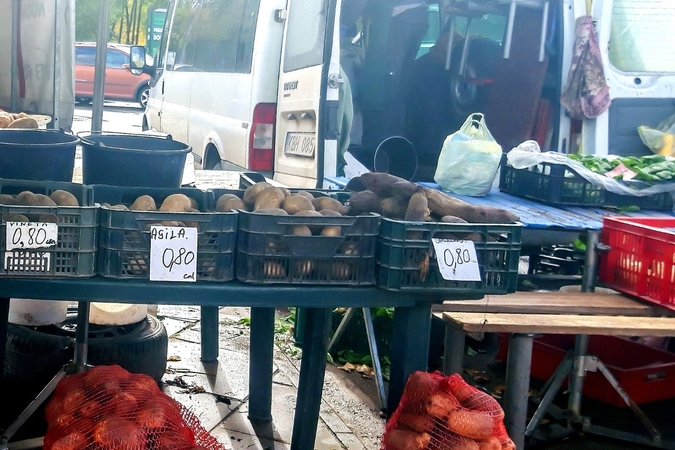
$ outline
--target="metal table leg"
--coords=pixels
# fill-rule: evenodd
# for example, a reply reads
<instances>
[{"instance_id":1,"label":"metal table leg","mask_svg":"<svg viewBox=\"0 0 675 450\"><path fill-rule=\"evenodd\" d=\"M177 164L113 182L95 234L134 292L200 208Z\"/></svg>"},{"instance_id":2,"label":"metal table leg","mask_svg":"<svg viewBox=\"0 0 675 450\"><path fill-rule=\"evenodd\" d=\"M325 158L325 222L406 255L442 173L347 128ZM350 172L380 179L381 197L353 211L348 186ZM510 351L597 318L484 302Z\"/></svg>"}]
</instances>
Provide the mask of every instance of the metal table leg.
<instances>
[{"instance_id":1,"label":"metal table leg","mask_svg":"<svg viewBox=\"0 0 675 450\"><path fill-rule=\"evenodd\" d=\"M218 306L200 306L201 324L201 360L204 362L209 362L216 361L219 353L218 338L219 316L219 310Z\"/></svg>"},{"instance_id":2,"label":"metal table leg","mask_svg":"<svg viewBox=\"0 0 675 450\"><path fill-rule=\"evenodd\" d=\"M314 448L317 430L326 363L326 357L330 330L332 309L323 308L307 308L301 367L291 443L291 450L304 450Z\"/></svg>"},{"instance_id":3,"label":"metal table leg","mask_svg":"<svg viewBox=\"0 0 675 450\"><path fill-rule=\"evenodd\" d=\"M379 359L379 354L371 315L370 308L362 308L371 358L375 375L375 379L380 400L380 406L382 411L386 410L387 400L381 366Z\"/></svg>"},{"instance_id":4,"label":"metal table leg","mask_svg":"<svg viewBox=\"0 0 675 450\"><path fill-rule=\"evenodd\" d=\"M425 303L410 307L395 308L391 352L391 364L387 412L390 416L395 410L402 396L405 385L410 374L416 371L426 371L428 367L428 359L431 322L431 304Z\"/></svg>"},{"instance_id":5,"label":"metal table leg","mask_svg":"<svg viewBox=\"0 0 675 450\"><path fill-rule=\"evenodd\" d=\"M443 364L442 368L444 374L449 375L455 373L462 373L465 348L466 336L464 332L446 325L445 330L444 349Z\"/></svg>"},{"instance_id":6,"label":"metal table leg","mask_svg":"<svg viewBox=\"0 0 675 450\"><path fill-rule=\"evenodd\" d=\"M89 327L89 320L90 306L88 301L79 301L78 304L76 339L74 357L75 373L81 373L86 370L87 360L88 337Z\"/></svg>"},{"instance_id":7,"label":"metal table leg","mask_svg":"<svg viewBox=\"0 0 675 450\"><path fill-rule=\"evenodd\" d=\"M253 421L264 422L270 422L272 418L271 412L273 365L275 308L256 307L251 309L250 359L249 366L249 409L248 418Z\"/></svg>"},{"instance_id":8,"label":"metal table leg","mask_svg":"<svg viewBox=\"0 0 675 450\"><path fill-rule=\"evenodd\" d=\"M506 386L504 397L505 425L509 434L516 446L517 450L523 450L524 446L527 416L528 396L530 380L530 372L533 342L533 335L525 334L511 334L509 341L509 349L507 358L506 379Z\"/></svg>"}]
</instances>

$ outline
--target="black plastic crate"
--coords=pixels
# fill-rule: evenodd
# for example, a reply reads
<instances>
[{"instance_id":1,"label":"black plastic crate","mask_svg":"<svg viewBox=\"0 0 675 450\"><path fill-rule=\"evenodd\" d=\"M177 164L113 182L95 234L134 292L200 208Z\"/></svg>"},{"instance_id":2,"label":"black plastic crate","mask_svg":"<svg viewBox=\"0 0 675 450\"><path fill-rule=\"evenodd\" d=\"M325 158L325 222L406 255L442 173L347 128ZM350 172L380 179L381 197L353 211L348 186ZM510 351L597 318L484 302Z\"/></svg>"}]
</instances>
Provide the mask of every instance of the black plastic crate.
<instances>
[{"instance_id":1,"label":"black plastic crate","mask_svg":"<svg viewBox=\"0 0 675 450\"><path fill-rule=\"evenodd\" d=\"M245 212L240 212L237 245L237 279L244 282L264 284L271 283L325 285L373 285L375 281L375 250L380 216L376 214L334 217L296 216L279 216ZM288 231L288 227L305 225L313 229L313 235L309 236L292 235ZM323 236L315 234L325 226L339 226L342 233L338 236Z\"/></svg>"},{"instance_id":2,"label":"black plastic crate","mask_svg":"<svg viewBox=\"0 0 675 450\"><path fill-rule=\"evenodd\" d=\"M127 211L113 209L102 206L100 212L99 249L97 271L102 276L121 279L132 278L149 279L150 237L150 225L165 221L178 221L197 228L198 232L196 281L229 281L234 279L234 247L236 242L237 220L237 212L213 212L213 196L212 192L191 188L134 188L93 185L93 196L96 203L122 204L129 206L139 195L150 195L159 206L164 199L173 193L182 193L197 201L200 212Z\"/></svg>"},{"instance_id":3,"label":"black plastic crate","mask_svg":"<svg viewBox=\"0 0 675 450\"><path fill-rule=\"evenodd\" d=\"M444 293L450 295L474 296L488 294L504 294L516 291L521 243L522 224L474 224L401 221L383 218L380 225L380 234L377 247L377 263L378 267L377 286L388 290L421 293ZM432 237L439 237L473 241L480 271L481 281L464 281L446 280L441 276L436 260L432 241ZM428 271L424 277L423 267L428 267Z\"/></svg>"},{"instance_id":4,"label":"black plastic crate","mask_svg":"<svg viewBox=\"0 0 675 450\"><path fill-rule=\"evenodd\" d=\"M503 160L500 171L500 190L513 195L531 199L556 206L617 207L635 206L646 210L669 211L673 210L673 201L670 193L664 193L641 197L615 194L606 190L602 186L592 184L566 165L545 163L525 169L516 169L509 165Z\"/></svg>"},{"instance_id":5,"label":"black plastic crate","mask_svg":"<svg viewBox=\"0 0 675 450\"><path fill-rule=\"evenodd\" d=\"M98 208L94 206L92 199L92 189L84 185L65 182L48 182L0 179L0 193L14 196L23 191L30 191L36 194L48 195L57 190L63 190L72 193L77 199L81 206L39 206L5 205L0 206L2 214L0 226L0 256L2 260L0 276L30 276L50 278L71 277L92 277L95 273L97 246ZM56 247L7 251L6 240L7 223L13 214L25 215L31 222L48 222L58 224Z\"/></svg>"}]
</instances>

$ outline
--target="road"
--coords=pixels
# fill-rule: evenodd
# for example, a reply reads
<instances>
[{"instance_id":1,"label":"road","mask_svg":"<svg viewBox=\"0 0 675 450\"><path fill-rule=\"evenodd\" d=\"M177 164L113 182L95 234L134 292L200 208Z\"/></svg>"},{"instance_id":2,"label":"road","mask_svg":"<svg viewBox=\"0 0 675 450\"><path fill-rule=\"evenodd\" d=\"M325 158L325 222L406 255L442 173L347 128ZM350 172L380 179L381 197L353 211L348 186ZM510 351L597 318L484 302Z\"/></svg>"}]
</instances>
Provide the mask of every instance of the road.
<instances>
[{"instance_id":1,"label":"road","mask_svg":"<svg viewBox=\"0 0 675 450\"><path fill-rule=\"evenodd\" d=\"M142 130L142 119L143 111L137 103L116 102L106 101L104 105L102 125L102 131L111 132L140 133ZM92 109L91 105L86 106L76 105L75 110L72 128L73 133L75 133L91 131L91 125Z\"/></svg>"}]
</instances>

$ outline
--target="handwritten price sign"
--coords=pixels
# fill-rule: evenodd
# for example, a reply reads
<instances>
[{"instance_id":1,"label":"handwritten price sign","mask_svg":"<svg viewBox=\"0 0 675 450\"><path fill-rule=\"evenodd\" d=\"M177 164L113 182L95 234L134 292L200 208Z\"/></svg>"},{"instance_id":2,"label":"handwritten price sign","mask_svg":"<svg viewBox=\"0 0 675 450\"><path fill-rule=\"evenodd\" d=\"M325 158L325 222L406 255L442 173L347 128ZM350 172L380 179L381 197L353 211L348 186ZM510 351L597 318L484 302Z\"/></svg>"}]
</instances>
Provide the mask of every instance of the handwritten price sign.
<instances>
[{"instance_id":1,"label":"handwritten price sign","mask_svg":"<svg viewBox=\"0 0 675 450\"><path fill-rule=\"evenodd\" d=\"M57 243L58 231L58 227L56 223L33 222L6 222L6 241L5 243L7 251L18 249L34 249L55 247Z\"/></svg>"},{"instance_id":2,"label":"handwritten price sign","mask_svg":"<svg viewBox=\"0 0 675 450\"><path fill-rule=\"evenodd\" d=\"M434 238L432 240L440 273L444 280L463 281L481 281L480 271L473 241L462 241Z\"/></svg>"},{"instance_id":3,"label":"handwritten price sign","mask_svg":"<svg viewBox=\"0 0 675 450\"><path fill-rule=\"evenodd\" d=\"M192 282L196 281L197 243L198 239L197 229L192 227L176 227L158 226L152 225L150 231L150 281L173 281Z\"/></svg>"}]
</instances>

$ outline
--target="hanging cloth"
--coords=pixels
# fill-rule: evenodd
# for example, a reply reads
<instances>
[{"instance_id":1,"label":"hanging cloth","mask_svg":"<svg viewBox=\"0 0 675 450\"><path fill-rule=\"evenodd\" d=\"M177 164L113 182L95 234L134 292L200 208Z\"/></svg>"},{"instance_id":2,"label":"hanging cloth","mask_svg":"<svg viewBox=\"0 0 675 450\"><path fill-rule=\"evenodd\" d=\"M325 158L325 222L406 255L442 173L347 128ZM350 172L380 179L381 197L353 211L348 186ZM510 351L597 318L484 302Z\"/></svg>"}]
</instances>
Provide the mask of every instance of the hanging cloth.
<instances>
[{"instance_id":1,"label":"hanging cloth","mask_svg":"<svg viewBox=\"0 0 675 450\"><path fill-rule=\"evenodd\" d=\"M606 83L597 37L594 31L592 16L588 15L577 18L575 26L575 46L567 82L561 94L561 103L569 113L572 119L595 118L604 112L610 105L609 88Z\"/></svg>"}]
</instances>

